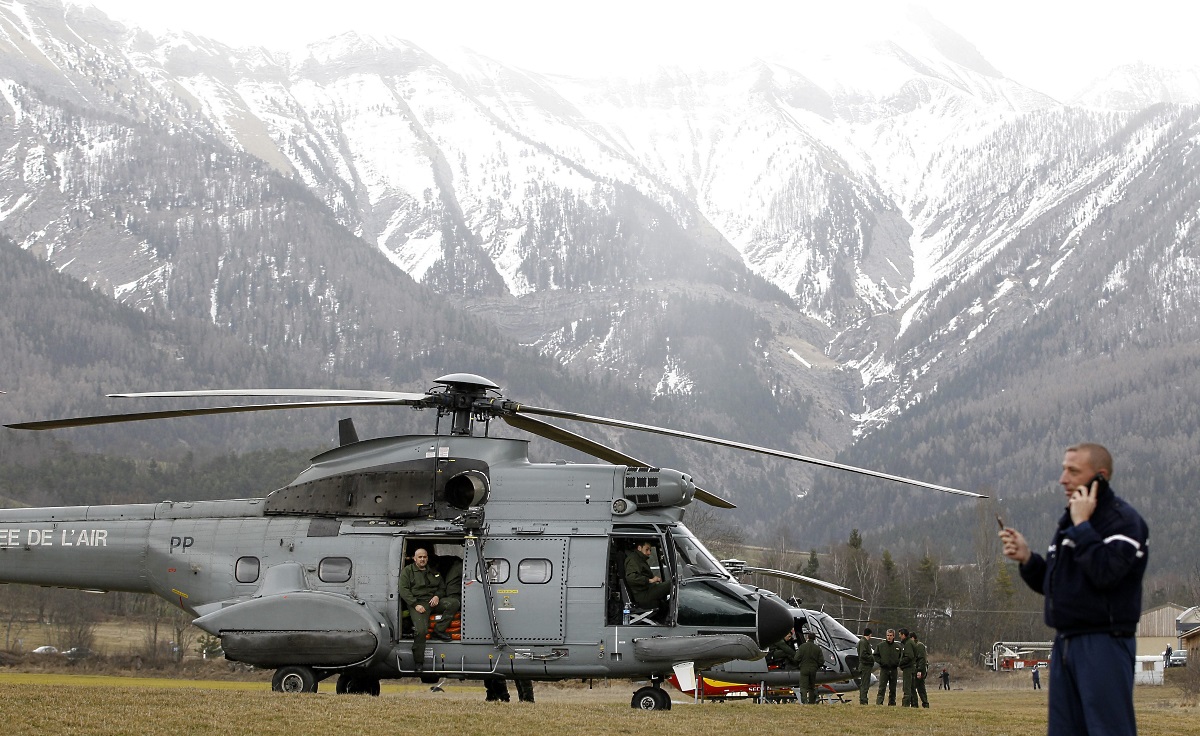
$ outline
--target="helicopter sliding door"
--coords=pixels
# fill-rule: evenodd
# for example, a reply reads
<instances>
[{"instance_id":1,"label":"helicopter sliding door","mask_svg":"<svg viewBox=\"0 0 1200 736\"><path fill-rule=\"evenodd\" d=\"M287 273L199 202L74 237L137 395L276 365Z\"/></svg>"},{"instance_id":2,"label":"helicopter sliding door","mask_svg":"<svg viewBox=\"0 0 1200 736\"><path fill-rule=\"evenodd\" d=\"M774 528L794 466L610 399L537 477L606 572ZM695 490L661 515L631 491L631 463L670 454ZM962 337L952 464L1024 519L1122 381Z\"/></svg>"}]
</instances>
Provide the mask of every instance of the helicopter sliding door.
<instances>
[{"instance_id":1,"label":"helicopter sliding door","mask_svg":"<svg viewBox=\"0 0 1200 736\"><path fill-rule=\"evenodd\" d=\"M481 552L478 540L468 540L463 575L462 641L467 642L506 642L510 644L562 644L565 637L565 619L568 539L562 538L488 537Z\"/></svg>"}]
</instances>

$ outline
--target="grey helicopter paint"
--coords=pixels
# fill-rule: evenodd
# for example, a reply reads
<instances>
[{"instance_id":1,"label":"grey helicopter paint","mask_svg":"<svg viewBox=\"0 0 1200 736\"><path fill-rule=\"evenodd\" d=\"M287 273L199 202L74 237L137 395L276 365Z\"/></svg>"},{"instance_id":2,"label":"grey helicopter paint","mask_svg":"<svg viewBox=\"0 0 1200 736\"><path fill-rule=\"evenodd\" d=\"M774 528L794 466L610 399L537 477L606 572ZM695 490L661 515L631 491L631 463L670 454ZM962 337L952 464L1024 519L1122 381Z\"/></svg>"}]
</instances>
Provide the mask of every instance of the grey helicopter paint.
<instances>
[{"instance_id":1,"label":"grey helicopter paint","mask_svg":"<svg viewBox=\"0 0 1200 736\"><path fill-rule=\"evenodd\" d=\"M358 440L350 421L340 425L341 446L319 455L291 484L258 499L0 510L0 582L155 594L197 617L194 625L220 638L227 658L275 670L274 690L315 691L320 680L337 675L337 692L379 693L379 680L402 677L482 679L648 678L652 684L635 692L632 706L657 710L671 707L661 683L675 668L705 670L733 660L753 661L793 626L793 611L771 592L739 583L682 524L685 509L694 499L726 509L733 504L695 485L688 474L651 465L529 415L541 415L648 431L785 457L970 496L976 494L726 440L618 420L528 406L500 398L495 383L471 374L452 374L427 393L296 389L164 392L120 396L161 397L255 396L335 398L311 401L146 412L6 425L17 429L48 429L210 414L332 406L395 405L437 409L439 431L448 418L449 433ZM461 603L456 639L429 640L423 663L413 661L411 624L398 594L399 574L417 548L426 548L443 566L462 563ZM625 554L639 539L651 540L658 573L673 586L665 605L630 622L630 604L621 579ZM604 460L599 464L541 464L528 461L528 441L485 436L493 417Z\"/></svg>"}]
</instances>

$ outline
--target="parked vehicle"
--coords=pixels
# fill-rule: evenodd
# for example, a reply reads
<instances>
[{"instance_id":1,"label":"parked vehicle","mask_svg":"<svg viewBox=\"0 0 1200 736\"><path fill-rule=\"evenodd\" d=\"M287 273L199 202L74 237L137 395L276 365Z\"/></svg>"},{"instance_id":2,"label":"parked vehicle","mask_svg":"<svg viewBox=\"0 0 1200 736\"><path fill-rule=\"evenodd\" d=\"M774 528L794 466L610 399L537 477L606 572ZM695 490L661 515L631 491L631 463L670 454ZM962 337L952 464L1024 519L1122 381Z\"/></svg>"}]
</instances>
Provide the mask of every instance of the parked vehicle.
<instances>
[{"instance_id":1,"label":"parked vehicle","mask_svg":"<svg viewBox=\"0 0 1200 736\"><path fill-rule=\"evenodd\" d=\"M1187 663L1187 651L1183 650L1173 651L1167 663L1166 667L1186 667Z\"/></svg>"},{"instance_id":2,"label":"parked vehicle","mask_svg":"<svg viewBox=\"0 0 1200 736\"><path fill-rule=\"evenodd\" d=\"M36 648L32 650L32 653L39 654L57 654L60 652L56 647L48 645L44 645Z\"/></svg>"}]
</instances>

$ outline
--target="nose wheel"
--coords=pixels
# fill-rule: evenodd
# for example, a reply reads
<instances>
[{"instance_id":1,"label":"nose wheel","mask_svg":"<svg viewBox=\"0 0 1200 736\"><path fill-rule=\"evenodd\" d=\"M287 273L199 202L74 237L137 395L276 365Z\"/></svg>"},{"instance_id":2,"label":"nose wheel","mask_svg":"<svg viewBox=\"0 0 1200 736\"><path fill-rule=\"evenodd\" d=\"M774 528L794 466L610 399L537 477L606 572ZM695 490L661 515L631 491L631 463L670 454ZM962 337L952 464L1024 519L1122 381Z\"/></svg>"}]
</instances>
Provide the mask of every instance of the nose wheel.
<instances>
[{"instance_id":1,"label":"nose wheel","mask_svg":"<svg viewBox=\"0 0 1200 736\"><path fill-rule=\"evenodd\" d=\"M659 686L655 684L640 688L634 694L631 703L631 708L645 710L671 710L671 699L668 693Z\"/></svg>"}]
</instances>

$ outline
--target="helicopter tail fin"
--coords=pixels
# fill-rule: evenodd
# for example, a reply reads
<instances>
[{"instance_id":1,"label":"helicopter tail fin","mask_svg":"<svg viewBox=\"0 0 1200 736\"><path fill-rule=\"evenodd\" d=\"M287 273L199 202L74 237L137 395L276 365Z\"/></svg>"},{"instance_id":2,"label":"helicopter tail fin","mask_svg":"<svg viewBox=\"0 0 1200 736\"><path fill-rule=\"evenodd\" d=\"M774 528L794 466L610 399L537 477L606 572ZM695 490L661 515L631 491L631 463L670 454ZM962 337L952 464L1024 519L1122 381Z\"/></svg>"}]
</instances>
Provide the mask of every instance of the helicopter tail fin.
<instances>
[{"instance_id":1,"label":"helicopter tail fin","mask_svg":"<svg viewBox=\"0 0 1200 736\"><path fill-rule=\"evenodd\" d=\"M355 429L352 418L347 418L339 421L339 441L340 447L359 442L359 438Z\"/></svg>"}]
</instances>

